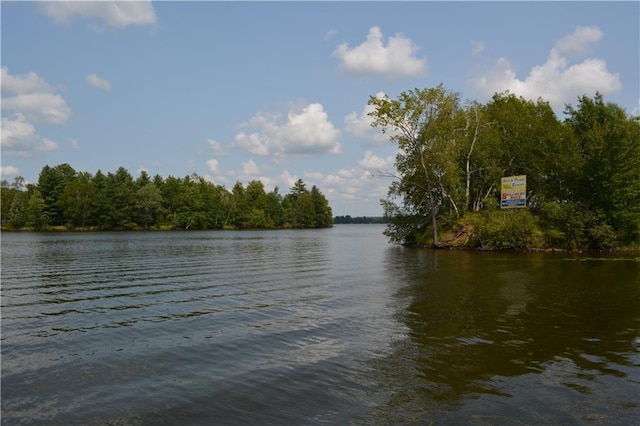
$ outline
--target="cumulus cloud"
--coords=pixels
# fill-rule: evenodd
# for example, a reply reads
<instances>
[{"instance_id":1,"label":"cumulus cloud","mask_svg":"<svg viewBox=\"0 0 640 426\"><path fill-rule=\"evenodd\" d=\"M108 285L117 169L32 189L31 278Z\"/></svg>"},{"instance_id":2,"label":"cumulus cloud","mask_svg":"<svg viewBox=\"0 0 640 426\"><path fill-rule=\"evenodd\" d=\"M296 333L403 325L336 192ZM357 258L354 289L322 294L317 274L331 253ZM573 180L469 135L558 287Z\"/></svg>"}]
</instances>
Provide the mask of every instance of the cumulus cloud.
<instances>
[{"instance_id":1,"label":"cumulus cloud","mask_svg":"<svg viewBox=\"0 0 640 426\"><path fill-rule=\"evenodd\" d=\"M394 169L394 163L395 161L394 156L388 156L385 158L380 157L373 154L372 151L367 150L364 155L364 157L357 164L364 170L372 172L385 172Z\"/></svg>"},{"instance_id":2,"label":"cumulus cloud","mask_svg":"<svg viewBox=\"0 0 640 426\"><path fill-rule=\"evenodd\" d=\"M18 168L14 166L0 166L0 176L16 176L20 173Z\"/></svg>"},{"instance_id":3,"label":"cumulus cloud","mask_svg":"<svg viewBox=\"0 0 640 426\"><path fill-rule=\"evenodd\" d=\"M99 1L95 2L83 1L65 1L63 2L43 2L40 6L43 13L48 17L59 24L70 25L73 19L77 17L87 19L92 22L98 22L101 26L105 26L113 28L123 28L132 25L155 25L157 22L157 17L154 9L150 1ZM97 30L101 27L93 27Z\"/></svg>"},{"instance_id":4,"label":"cumulus cloud","mask_svg":"<svg viewBox=\"0 0 640 426\"><path fill-rule=\"evenodd\" d=\"M35 128L22 114L17 114L11 117L2 117L2 126L1 141L3 149L12 149L19 146L24 141L32 140L36 135Z\"/></svg>"},{"instance_id":5,"label":"cumulus cloud","mask_svg":"<svg viewBox=\"0 0 640 426\"><path fill-rule=\"evenodd\" d=\"M246 150L252 154L262 156L272 156L277 159L289 155L336 154L341 152L341 146L337 139L340 133L329 120L327 115L322 105L318 103L313 103L300 108L290 108L285 121L279 114L263 113L258 113L245 126L253 129L248 132L242 131L236 135L233 143L234 147Z\"/></svg>"},{"instance_id":6,"label":"cumulus cloud","mask_svg":"<svg viewBox=\"0 0 640 426\"><path fill-rule=\"evenodd\" d=\"M51 93L54 89L44 79L33 72L20 75L13 75L9 73L9 69L5 65L2 69L2 92L14 94L11 96L2 98L2 110L11 112L14 114L2 118L2 132L1 143L3 154L10 156L28 157L38 152L48 152L59 148L55 141L37 135L36 124L46 124L61 125L66 123L72 114L64 99L59 94Z\"/></svg>"},{"instance_id":7,"label":"cumulus cloud","mask_svg":"<svg viewBox=\"0 0 640 426\"><path fill-rule=\"evenodd\" d=\"M92 86L105 91L110 91L111 89L111 83L107 80L100 77L97 74L93 73L94 74L89 74L86 78L87 83L91 85Z\"/></svg>"},{"instance_id":8,"label":"cumulus cloud","mask_svg":"<svg viewBox=\"0 0 640 426\"><path fill-rule=\"evenodd\" d=\"M528 76L523 80L518 78L513 67L506 58L500 58L489 72L472 78L472 83L480 95L487 98L498 92L508 91L524 98L535 100L541 98L549 102L556 109L562 109L565 104L573 102L579 95L592 95L598 92L605 94L618 92L623 87L618 73L610 73L604 60L596 58L587 58L580 62L571 63L569 56L583 55L588 51L592 44L598 41L604 34L596 27L578 27L573 33L560 39L551 50L546 62L531 69Z\"/></svg>"},{"instance_id":9,"label":"cumulus cloud","mask_svg":"<svg viewBox=\"0 0 640 426\"><path fill-rule=\"evenodd\" d=\"M8 110L13 110L21 113L28 119L36 123L56 124L58 125L66 123L70 117L71 111L62 97L56 94L40 92L35 93L21 94L15 96L2 99L2 108Z\"/></svg>"},{"instance_id":10,"label":"cumulus cloud","mask_svg":"<svg viewBox=\"0 0 640 426\"><path fill-rule=\"evenodd\" d=\"M1 80L0 78L2 92L7 92L15 94L20 94L38 92L50 92L52 89L50 85L42 78L32 71L26 74L18 75L10 75L8 67L3 66L1 70Z\"/></svg>"},{"instance_id":11,"label":"cumulus cloud","mask_svg":"<svg viewBox=\"0 0 640 426\"><path fill-rule=\"evenodd\" d=\"M0 144L2 148L3 155L9 156L26 157L30 156L35 152L48 152L58 149L58 144L50 139L40 137L36 132L35 127L22 114L15 114L14 116L8 117L3 117L1 121L2 132L0 140Z\"/></svg>"},{"instance_id":12,"label":"cumulus cloud","mask_svg":"<svg viewBox=\"0 0 640 426\"><path fill-rule=\"evenodd\" d=\"M213 153L219 156L229 155L228 154L228 150L226 146L219 142L213 139L206 139L207 143L210 147Z\"/></svg>"},{"instance_id":13,"label":"cumulus cloud","mask_svg":"<svg viewBox=\"0 0 640 426\"><path fill-rule=\"evenodd\" d=\"M369 114L375 111L375 107L367 103L360 114L354 111L347 115L344 119L345 126L344 127L345 131L363 139L367 139L376 142L384 142L389 140L389 134L383 134L382 131L371 126L373 119ZM376 94L376 98L381 99L385 96L385 93L380 92Z\"/></svg>"},{"instance_id":14,"label":"cumulus cloud","mask_svg":"<svg viewBox=\"0 0 640 426\"><path fill-rule=\"evenodd\" d=\"M244 163L242 163L242 175L245 176L257 177L260 173L260 169L254 161L250 159L250 160Z\"/></svg>"},{"instance_id":15,"label":"cumulus cloud","mask_svg":"<svg viewBox=\"0 0 640 426\"><path fill-rule=\"evenodd\" d=\"M381 211L379 201L386 196L390 181L388 177L383 177L380 172L388 176L395 173L394 156L380 157L376 155L371 151L366 151L361 159L355 163L345 167L340 168L334 172L325 174L317 172L304 172L304 178L308 185L316 184L327 197L334 210L334 214L343 214L347 213L352 215L369 214L374 211Z\"/></svg>"},{"instance_id":16,"label":"cumulus cloud","mask_svg":"<svg viewBox=\"0 0 640 426\"><path fill-rule=\"evenodd\" d=\"M69 138L69 141L72 147L77 150L78 149L80 148L79 142L74 138Z\"/></svg>"},{"instance_id":17,"label":"cumulus cloud","mask_svg":"<svg viewBox=\"0 0 640 426\"><path fill-rule=\"evenodd\" d=\"M593 26L591 27L577 27L573 33L565 36L556 42L554 49L559 55L572 55L583 56L588 54L593 44L601 39L604 35L598 27Z\"/></svg>"},{"instance_id":18,"label":"cumulus cloud","mask_svg":"<svg viewBox=\"0 0 640 426\"><path fill-rule=\"evenodd\" d=\"M386 47L383 40L383 35L379 27L375 26L370 28L369 32L365 41L359 45L352 48L346 43L341 44L334 50L333 55L341 61L341 69L349 73L378 75L393 79L419 76L427 74L426 57L420 58L414 56L419 49L411 40L401 34L389 37Z\"/></svg>"},{"instance_id":19,"label":"cumulus cloud","mask_svg":"<svg viewBox=\"0 0 640 426\"><path fill-rule=\"evenodd\" d=\"M46 138L42 138L36 146L36 150L39 151L47 152L54 151L58 149L58 144L54 141Z\"/></svg>"},{"instance_id":20,"label":"cumulus cloud","mask_svg":"<svg viewBox=\"0 0 640 426\"><path fill-rule=\"evenodd\" d=\"M206 166L209 173L214 174L215 174L219 172L219 164L218 160L212 158L206 161Z\"/></svg>"}]
</instances>

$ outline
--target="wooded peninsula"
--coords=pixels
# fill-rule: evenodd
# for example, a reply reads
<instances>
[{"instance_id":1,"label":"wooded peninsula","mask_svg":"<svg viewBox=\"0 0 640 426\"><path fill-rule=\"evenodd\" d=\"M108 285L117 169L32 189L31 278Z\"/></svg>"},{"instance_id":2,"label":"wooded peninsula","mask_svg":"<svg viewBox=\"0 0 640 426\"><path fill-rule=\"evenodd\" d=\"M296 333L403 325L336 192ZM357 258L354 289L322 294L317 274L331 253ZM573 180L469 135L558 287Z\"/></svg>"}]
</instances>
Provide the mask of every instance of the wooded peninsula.
<instances>
[{"instance_id":1,"label":"wooded peninsula","mask_svg":"<svg viewBox=\"0 0 640 426\"><path fill-rule=\"evenodd\" d=\"M400 94L397 99L370 96L372 125L381 129L398 148L392 182L382 205L389 224L385 232L391 241L406 245L492 249L524 249L607 250L640 247L640 117L628 115L619 105L605 102L601 94L579 97L577 106L566 105L564 112L566 118L560 122L549 103L542 99L531 101L507 92L496 94L485 105L475 101L462 101L459 94L440 85L434 88L409 90ZM501 180L509 176L526 176L526 204L523 208L501 209Z\"/></svg>"}]
</instances>

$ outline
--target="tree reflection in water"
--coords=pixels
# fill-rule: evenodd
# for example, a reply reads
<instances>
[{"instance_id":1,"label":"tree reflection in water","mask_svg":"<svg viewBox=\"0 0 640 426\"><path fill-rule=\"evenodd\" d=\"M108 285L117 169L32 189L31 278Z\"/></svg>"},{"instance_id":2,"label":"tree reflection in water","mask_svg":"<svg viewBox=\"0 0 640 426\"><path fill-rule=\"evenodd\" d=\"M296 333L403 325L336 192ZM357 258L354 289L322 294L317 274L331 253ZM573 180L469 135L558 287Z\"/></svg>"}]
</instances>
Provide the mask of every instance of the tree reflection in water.
<instances>
[{"instance_id":1,"label":"tree reflection in water","mask_svg":"<svg viewBox=\"0 0 640 426\"><path fill-rule=\"evenodd\" d=\"M556 422L613 421L640 418L639 330L640 310L640 263L633 257L587 259L565 255L398 249L389 251L387 265L404 284L396 296L409 302L399 319L408 329L407 337L395 342L393 355L376 362L386 401L375 409L376 422L405 423L435 421L469 420L504 423L520 420L526 422Z\"/></svg>"}]
</instances>

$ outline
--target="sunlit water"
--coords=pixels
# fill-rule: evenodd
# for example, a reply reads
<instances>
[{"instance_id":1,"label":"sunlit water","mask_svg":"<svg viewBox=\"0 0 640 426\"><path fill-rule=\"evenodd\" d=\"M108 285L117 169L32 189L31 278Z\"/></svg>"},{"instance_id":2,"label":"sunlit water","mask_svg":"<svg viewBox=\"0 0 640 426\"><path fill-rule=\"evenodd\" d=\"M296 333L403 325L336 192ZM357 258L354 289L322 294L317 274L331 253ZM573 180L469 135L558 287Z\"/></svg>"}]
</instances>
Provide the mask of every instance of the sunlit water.
<instances>
[{"instance_id":1,"label":"sunlit water","mask_svg":"<svg viewBox=\"0 0 640 426\"><path fill-rule=\"evenodd\" d=\"M328 230L130 233L2 233L2 424L232 425L395 424L640 424L640 263L637 254L595 257L560 255L418 250L388 245L379 225L340 225Z\"/></svg>"}]
</instances>

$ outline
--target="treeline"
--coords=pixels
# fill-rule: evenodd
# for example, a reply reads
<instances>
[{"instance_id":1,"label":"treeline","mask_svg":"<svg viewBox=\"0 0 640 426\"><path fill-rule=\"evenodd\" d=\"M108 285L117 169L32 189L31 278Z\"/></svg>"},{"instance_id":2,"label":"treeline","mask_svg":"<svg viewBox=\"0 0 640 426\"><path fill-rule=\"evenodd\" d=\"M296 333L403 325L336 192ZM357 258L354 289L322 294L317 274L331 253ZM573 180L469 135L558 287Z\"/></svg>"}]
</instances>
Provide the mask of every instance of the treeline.
<instances>
[{"instance_id":1,"label":"treeline","mask_svg":"<svg viewBox=\"0 0 640 426\"><path fill-rule=\"evenodd\" d=\"M25 229L44 230L59 226L71 229L122 230L153 229L183 229L310 228L332 227L332 210L326 198L315 185L309 190L302 180L298 180L286 195L280 194L277 186L267 193L262 182L254 179L245 186L239 181L229 190L195 174L181 178L170 176L165 179L158 175L152 178L143 170L136 179L124 168L105 174L99 170L94 174L76 171L68 164L61 164L54 167L44 166L36 184L25 184L23 177L17 177L12 184L3 179L1 186L2 229Z\"/></svg>"},{"instance_id":2,"label":"treeline","mask_svg":"<svg viewBox=\"0 0 640 426\"><path fill-rule=\"evenodd\" d=\"M345 216L336 216L333 220L334 224L382 224L387 222L385 218L381 216L377 217L358 216L354 217L348 215Z\"/></svg>"},{"instance_id":3,"label":"treeline","mask_svg":"<svg viewBox=\"0 0 640 426\"><path fill-rule=\"evenodd\" d=\"M525 248L608 249L640 245L640 117L629 115L617 104L605 102L601 94L579 97L577 106L566 105L564 121L559 120L548 102L541 99L532 101L507 93L496 94L485 105L475 101L462 101L460 95L440 85L434 88L410 90L399 95L397 99L370 97L369 104L376 108L370 113L374 126L384 129L398 149L395 163L397 174L389 189L387 198L381 201L385 215L390 222L386 232L392 241L404 244L443 246L451 244L490 249ZM527 175L527 209L509 210L506 214L500 210L501 177Z\"/></svg>"}]
</instances>

